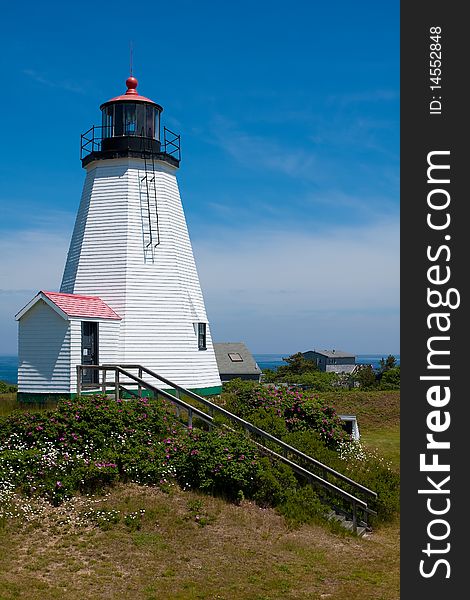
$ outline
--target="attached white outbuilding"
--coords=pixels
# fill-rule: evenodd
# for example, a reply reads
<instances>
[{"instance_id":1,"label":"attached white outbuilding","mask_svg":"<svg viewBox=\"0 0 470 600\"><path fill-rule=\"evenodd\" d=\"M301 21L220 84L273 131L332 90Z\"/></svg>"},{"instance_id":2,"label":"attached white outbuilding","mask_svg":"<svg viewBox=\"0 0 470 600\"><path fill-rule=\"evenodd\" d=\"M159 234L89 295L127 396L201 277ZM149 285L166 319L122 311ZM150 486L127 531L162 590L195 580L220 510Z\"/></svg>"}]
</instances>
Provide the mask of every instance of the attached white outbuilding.
<instances>
[{"instance_id":1,"label":"attached white outbuilding","mask_svg":"<svg viewBox=\"0 0 470 600\"><path fill-rule=\"evenodd\" d=\"M18 400L43 401L48 398L71 397L77 392L76 365L85 364L114 363L118 362L118 354L121 317L97 296L87 296L53 292L41 291L15 316L19 323L19 331Z\"/></svg>"}]
</instances>

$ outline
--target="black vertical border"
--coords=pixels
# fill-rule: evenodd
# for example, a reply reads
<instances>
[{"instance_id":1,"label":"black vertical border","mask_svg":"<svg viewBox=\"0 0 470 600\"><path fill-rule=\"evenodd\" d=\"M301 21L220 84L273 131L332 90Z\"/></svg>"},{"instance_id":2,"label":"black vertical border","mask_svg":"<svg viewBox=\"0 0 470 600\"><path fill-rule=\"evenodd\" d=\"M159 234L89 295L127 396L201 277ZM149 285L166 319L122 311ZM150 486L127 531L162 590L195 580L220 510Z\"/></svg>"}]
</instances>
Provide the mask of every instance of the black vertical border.
<instances>
[{"instance_id":1,"label":"black vertical border","mask_svg":"<svg viewBox=\"0 0 470 600\"><path fill-rule=\"evenodd\" d=\"M470 479L470 361L466 359L470 352L470 321L468 311L468 285L470 254L466 242L470 237L466 216L470 202L467 180L470 176L470 153L466 146L469 133L465 92L469 77L469 27L464 15L464 3L430 1L423 3L401 2L401 193L401 370L402 374L401 403L401 597L405 600L419 598L431 600L469 597L467 577L470 571L467 541L470 530L467 508L470 502L467 483ZM460 291L461 303L458 309L436 309L450 313L451 327L448 333L450 354L440 362L450 364L450 382L451 400L443 410L450 411L451 423L447 431L436 435L436 439L449 440L451 449L439 452L441 462L450 463L450 473L422 473L419 468L419 454L426 452L427 416L432 409L425 398L430 382L420 381L419 376L431 373L427 369L427 340L437 331L428 329L426 318L431 311L427 303L427 287L438 288L427 282L427 269L432 265L426 257L428 244L435 249L442 244L449 244L451 259L446 263L443 252L439 265L451 268L451 280L440 289L452 287ZM432 231L427 225L427 195L431 188L426 176L428 151L450 150L450 185L444 186L451 195L450 213L452 222L446 231ZM427 474L439 482L448 474L451 506L448 513L441 517L431 515L426 508L427 497L435 498L435 507L444 506L445 495L421 496L417 490L431 488L426 479ZM430 27L441 27L442 90L430 91ZM451 528L449 537L441 542L428 539L427 526L435 518L446 518ZM420 560L426 560L425 569L429 574L439 557L450 563L450 578L446 578L447 567L440 563L432 577L426 578L419 573ZM430 115L429 104L433 95L442 97L442 115ZM429 541L435 549L442 549L450 542L449 552L427 556L423 552ZM436 534L445 531L442 525L433 529Z\"/></svg>"}]
</instances>

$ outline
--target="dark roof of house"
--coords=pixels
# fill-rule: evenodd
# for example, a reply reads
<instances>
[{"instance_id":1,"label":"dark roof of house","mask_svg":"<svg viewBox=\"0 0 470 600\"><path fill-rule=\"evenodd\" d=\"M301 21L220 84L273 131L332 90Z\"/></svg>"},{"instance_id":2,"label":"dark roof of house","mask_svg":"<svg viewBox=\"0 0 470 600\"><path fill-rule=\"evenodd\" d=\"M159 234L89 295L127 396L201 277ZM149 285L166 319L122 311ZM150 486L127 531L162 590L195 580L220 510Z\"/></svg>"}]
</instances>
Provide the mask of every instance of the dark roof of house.
<instances>
[{"instance_id":1,"label":"dark roof of house","mask_svg":"<svg viewBox=\"0 0 470 600\"><path fill-rule=\"evenodd\" d=\"M235 343L213 343L218 369L220 374L261 374L261 370L250 352L244 343L239 342Z\"/></svg>"},{"instance_id":2,"label":"dark roof of house","mask_svg":"<svg viewBox=\"0 0 470 600\"><path fill-rule=\"evenodd\" d=\"M317 354L319 354L328 358L344 358L348 357L355 358L354 354L338 350L315 350L311 351L304 352L301 354L306 355L314 352Z\"/></svg>"}]
</instances>

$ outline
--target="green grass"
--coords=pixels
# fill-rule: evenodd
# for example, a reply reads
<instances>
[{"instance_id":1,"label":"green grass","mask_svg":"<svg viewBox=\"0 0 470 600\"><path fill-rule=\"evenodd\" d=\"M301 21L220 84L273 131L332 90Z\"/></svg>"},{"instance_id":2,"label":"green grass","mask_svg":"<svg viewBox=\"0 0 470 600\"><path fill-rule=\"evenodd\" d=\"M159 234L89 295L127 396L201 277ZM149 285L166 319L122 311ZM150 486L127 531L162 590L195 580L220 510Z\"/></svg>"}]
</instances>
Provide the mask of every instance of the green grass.
<instances>
[{"instance_id":1,"label":"green grass","mask_svg":"<svg viewBox=\"0 0 470 600\"><path fill-rule=\"evenodd\" d=\"M182 600L193 598L228 600L333 598L337 600L360 598L367 600L399 600L399 545L398 522L381 527L369 538L340 537L318 525L308 525L295 530L287 528L283 518L271 509L263 509L245 500L239 506L194 492L184 492L176 488L169 494L153 488L119 484L95 507L104 510L146 510L140 531L129 531L122 520L107 531L90 527L58 529L53 513L26 527L10 524L0 537L0 599L25 598L32 600L58 600L66 597L71 600L115 598ZM192 518L195 507L211 517L211 522L202 528Z\"/></svg>"},{"instance_id":2,"label":"green grass","mask_svg":"<svg viewBox=\"0 0 470 600\"><path fill-rule=\"evenodd\" d=\"M365 432L371 430L380 429L384 427L399 427L400 419L400 393L398 390L388 391L376 391L342 390L340 391L320 393L319 396L324 399L335 408L339 414L353 414L357 417L360 430Z\"/></svg>"},{"instance_id":3,"label":"green grass","mask_svg":"<svg viewBox=\"0 0 470 600\"><path fill-rule=\"evenodd\" d=\"M0 417L8 416L8 415L17 410L27 412L39 412L56 407L58 401L50 401L42 403L30 403L18 402L16 392L4 393L0 394Z\"/></svg>"},{"instance_id":4,"label":"green grass","mask_svg":"<svg viewBox=\"0 0 470 600\"><path fill-rule=\"evenodd\" d=\"M367 448L373 449L377 449L381 455L392 463L393 468L399 471L400 465L400 429L396 426L392 426L379 429L371 429L367 431L361 436L361 440Z\"/></svg>"},{"instance_id":5,"label":"green grass","mask_svg":"<svg viewBox=\"0 0 470 600\"><path fill-rule=\"evenodd\" d=\"M215 498L173 487L166 493L154 488L130 484L117 486L90 507L95 510L119 511L123 514L145 509L140 528L132 531L122 518L107 529L86 525L60 525L57 510L52 508L44 517L26 525L10 521L0 528L0 600L23 598L38 600L129 598L136 600L187 600L193 598L212 600L283 600L327 598L337 600L399 600L399 520L383 525L367 539L338 534L316 523L291 530L282 516L270 509L263 509L245 500L238 506ZM375 448L397 468L399 464L399 392L362 392L355 391L323 394L338 412L357 415L363 443L368 447ZM14 394L0 395L0 415L9 414L13 409L31 410L31 406L18 407ZM198 514L204 517L204 527L199 524Z\"/></svg>"}]
</instances>

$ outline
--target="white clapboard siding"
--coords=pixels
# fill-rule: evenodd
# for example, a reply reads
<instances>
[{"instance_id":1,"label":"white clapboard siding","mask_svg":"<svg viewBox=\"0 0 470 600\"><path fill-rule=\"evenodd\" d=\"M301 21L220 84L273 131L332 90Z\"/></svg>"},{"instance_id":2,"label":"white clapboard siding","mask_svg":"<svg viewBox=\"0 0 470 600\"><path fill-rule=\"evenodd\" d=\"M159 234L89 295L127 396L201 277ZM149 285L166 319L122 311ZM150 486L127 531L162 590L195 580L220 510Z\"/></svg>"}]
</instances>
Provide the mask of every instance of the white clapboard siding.
<instances>
[{"instance_id":1,"label":"white clapboard siding","mask_svg":"<svg viewBox=\"0 0 470 600\"><path fill-rule=\"evenodd\" d=\"M155 171L141 159L125 158L94 161L89 166L60 291L70 293L98 295L122 317L119 342L119 362L141 364L183 386L194 388L206 388L220 386L220 380L209 328L207 324L207 350L199 350L195 323L208 321L175 174L177 170L161 160L155 163ZM150 183L151 224L155 231L157 218L154 213L153 184L156 190L160 244L150 252L147 247L149 222L145 175Z\"/></svg>"},{"instance_id":2,"label":"white clapboard siding","mask_svg":"<svg viewBox=\"0 0 470 600\"><path fill-rule=\"evenodd\" d=\"M118 353L119 343L119 335L120 321L114 320L96 320L98 324L99 360L100 364L108 363L109 364L117 364L119 357ZM77 389L77 378L76 365L81 364L82 358L82 320L71 320L71 347L70 351L71 359L70 368L71 393L76 393ZM88 318L83 321L94 321Z\"/></svg>"},{"instance_id":3,"label":"white clapboard siding","mask_svg":"<svg viewBox=\"0 0 470 600\"><path fill-rule=\"evenodd\" d=\"M70 350L70 322L63 318L41 299L19 320L19 350L18 381L19 391L29 393L68 393L70 389L70 367L71 363Z\"/></svg>"}]
</instances>

